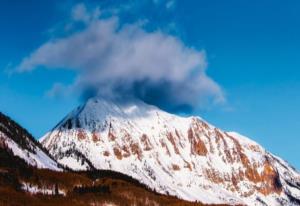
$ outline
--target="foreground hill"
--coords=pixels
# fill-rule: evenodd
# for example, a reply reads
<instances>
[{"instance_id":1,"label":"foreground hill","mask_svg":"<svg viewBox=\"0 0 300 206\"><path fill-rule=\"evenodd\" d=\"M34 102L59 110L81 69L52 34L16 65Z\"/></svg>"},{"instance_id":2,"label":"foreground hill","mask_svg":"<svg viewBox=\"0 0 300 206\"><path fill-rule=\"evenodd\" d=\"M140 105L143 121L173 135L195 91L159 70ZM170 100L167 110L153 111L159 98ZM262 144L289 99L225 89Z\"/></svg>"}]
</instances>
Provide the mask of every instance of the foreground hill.
<instances>
[{"instance_id":1,"label":"foreground hill","mask_svg":"<svg viewBox=\"0 0 300 206\"><path fill-rule=\"evenodd\" d=\"M295 169L279 158L271 154L255 142L243 136L233 132L225 132L209 124L197 116L185 118L167 113L155 107L139 101L132 101L120 104L118 102L96 98L92 98L69 114L51 131L42 138L41 142L59 163L75 170L89 170L102 169L116 171L135 178L152 189L162 194L175 196L190 201L198 201L210 204L221 204L268 205L272 206L281 205L300 205L300 175Z\"/></svg>"},{"instance_id":2,"label":"foreground hill","mask_svg":"<svg viewBox=\"0 0 300 206\"><path fill-rule=\"evenodd\" d=\"M55 160L49 155L47 150L42 147L39 142L37 142L27 130L23 128L14 121L5 115L0 112L0 144L5 145L8 149L12 151L12 153L22 159L27 163L32 166L40 168L46 168L54 170L61 170L59 166Z\"/></svg>"},{"instance_id":3,"label":"foreground hill","mask_svg":"<svg viewBox=\"0 0 300 206\"><path fill-rule=\"evenodd\" d=\"M47 169L41 169L35 168L28 164L22 159L14 155L6 146L0 145L0 206L30 206L34 205L45 206L64 205L83 206L90 205L129 206L133 205L142 206L162 205L198 206L204 205L200 203L190 203L170 196L162 195L150 190L149 188L130 177L117 172L107 171L79 172L63 171L55 171Z\"/></svg>"}]
</instances>

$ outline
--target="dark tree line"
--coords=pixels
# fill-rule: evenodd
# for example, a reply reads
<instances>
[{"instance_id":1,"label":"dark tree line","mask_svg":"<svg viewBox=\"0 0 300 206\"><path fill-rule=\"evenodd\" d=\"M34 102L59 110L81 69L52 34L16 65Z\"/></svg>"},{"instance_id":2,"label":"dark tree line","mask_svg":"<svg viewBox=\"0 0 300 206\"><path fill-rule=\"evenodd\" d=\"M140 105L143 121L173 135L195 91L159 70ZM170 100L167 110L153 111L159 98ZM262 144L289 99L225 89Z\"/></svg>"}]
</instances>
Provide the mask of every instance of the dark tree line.
<instances>
[{"instance_id":1,"label":"dark tree line","mask_svg":"<svg viewBox=\"0 0 300 206\"><path fill-rule=\"evenodd\" d=\"M25 150L29 151L36 155L36 150L35 152L34 148L37 147L43 151L46 154L53 159L53 158L47 150L25 129L22 127L16 122L7 116L0 112L0 132L4 133L8 138L10 138L15 142L24 150Z\"/></svg>"},{"instance_id":2,"label":"dark tree line","mask_svg":"<svg viewBox=\"0 0 300 206\"><path fill-rule=\"evenodd\" d=\"M128 182L138 187L140 187L145 189L148 191L152 192L157 195L159 195L161 194L157 192L151 188L130 176L116 171L108 170L89 170L91 171L80 172L78 173L83 173L93 180L105 178L110 178L123 181Z\"/></svg>"},{"instance_id":3,"label":"dark tree line","mask_svg":"<svg viewBox=\"0 0 300 206\"><path fill-rule=\"evenodd\" d=\"M97 186L80 186L80 187L78 186L74 187L73 192L74 193L80 194L93 193L110 194L111 192L110 187L106 185L99 185Z\"/></svg>"},{"instance_id":4,"label":"dark tree line","mask_svg":"<svg viewBox=\"0 0 300 206\"><path fill-rule=\"evenodd\" d=\"M0 111L0 131L13 140L23 149L25 149L34 153L35 153L30 144L30 141L34 142L32 143L37 143L36 141L30 133L25 129L20 126L14 121L2 113Z\"/></svg>"}]
</instances>

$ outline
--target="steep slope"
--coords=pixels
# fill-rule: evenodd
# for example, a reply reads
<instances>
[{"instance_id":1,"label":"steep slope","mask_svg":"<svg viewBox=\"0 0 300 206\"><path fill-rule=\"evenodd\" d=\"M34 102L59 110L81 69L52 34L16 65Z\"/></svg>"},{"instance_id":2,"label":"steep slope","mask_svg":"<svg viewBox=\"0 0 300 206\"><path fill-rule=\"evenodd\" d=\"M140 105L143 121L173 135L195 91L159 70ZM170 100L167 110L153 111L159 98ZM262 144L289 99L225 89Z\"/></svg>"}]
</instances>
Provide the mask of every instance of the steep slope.
<instances>
[{"instance_id":1,"label":"steep slope","mask_svg":"<svg viewBox=\"0 0 300 206\"><path fill-rule=\"evenodd\" d=\"M23 159L29 164L36 167L41 168L48 168L54 170L60 170L55 160L54 160L49 156L47 150L43 149L39 142L36 141L25 129L20 126L15 122L5 115L0 112L0 148L5 149L12 150L13 154Z\"/></svg>"},{"instance_id":2,"label":"steep slope","mask_svg":"<svg viewBox=\"0 0 300 206\"><path fill-rule=\"evenodd\" d=\"M146 206L161 205L165 206L169 205L192 206L204 206L200 203L193 203L177 199L177 198L159 194L152 191L149 188L130 177L123 174L111 171L74 172L70 171L55 171L47 169L39 169L27 164L24 160L13 154L10 150L0 147L0 206L30 206L34 205L43 206L69 205L78 206L94 205L121 206L141 205Z\"/></svg>"},{"instance_id":3,"label":"steep slope","mask_svg":"<svg viewBox=\"0 0 300 206\"><path fill-rule=\"evenodd\" d=\"M207 123L199 117L181 117L167 113L155 107L139 101L131 101L125 104L119 104L113 101L104 100L99 98L89 100L83 105L72 112L65 118L51 131L40 140L58 162L76 170L105 169L117 171L133 177L160 193L174 195L185 200L198 201L205 203L216 203L259 205L300 205L300 175L284 161L268 152L258 144L236 133L223 131Z\"/></svg>"},{"instance_id":4,"label":"steep slope","mask_svg":"<svg viewBox=\"0 0 300 206\"><path fill-rule=\"evenodd\" d=\"M122 206L141 205L146 206L161 205L168 206L166 205L195 206L204 206L200 203L193 203L181 200L175 197L158 194L145 185L126 175L112 171L97 170L80 172L68 171L56 171L58 167L49 167L50 169L39 168L46 165L41 163L35 155L35 151L43 150L37 142L22 128L6 116L1 115L0 167L0 206L26 206L37 205L41 206L60 205L87 206L85 205Z\"/></svg>"},{"instance_id":5,"label":"steep slope","mask_svg":"<svg viewBox=\"0 0 300 206\"><path fill-rule=\"evenodd\" d=\"M22 159L12 154L9 151L0 149L0 206L30 206L34 205L43 206L69 205L78 206L94 205L113 206L122 206L141 205L146 206L161 205L165 206L169 205L191 206L204 206L200 203L192 203L168 196L158 194L150 190L144 185L133 179L125 175L110 171L103 171L83 172L79 173L68 171L55 171L47 169L41 169L35 168L29 165Z\"/></svg>"}]
</instances>

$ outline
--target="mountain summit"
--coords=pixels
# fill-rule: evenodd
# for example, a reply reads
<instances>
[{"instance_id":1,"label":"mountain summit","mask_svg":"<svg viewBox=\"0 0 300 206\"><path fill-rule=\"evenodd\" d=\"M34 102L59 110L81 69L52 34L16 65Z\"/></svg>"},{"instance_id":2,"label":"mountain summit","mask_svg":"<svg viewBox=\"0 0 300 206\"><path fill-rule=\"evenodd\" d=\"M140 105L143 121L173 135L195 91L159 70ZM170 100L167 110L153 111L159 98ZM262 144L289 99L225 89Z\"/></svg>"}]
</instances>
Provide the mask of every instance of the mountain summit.
<instances>
[{"instance_id":1,"label":"mountain summit","mask_svg":"<svg viewBox=\"0 0 300 206\"><path fill-rule=\"evenodd\" d=\"M61 164L76 170L86 170L101 169L112 170L126 174L135 178L160 193L173 195L186 200L217 204L222 203L228 204L257 205L300 205L300 176L298 172L281 159L271 154L255 142L235 132L226 132L217 128L198 117L182 117L167 113L154 106L148 105L138 100L128 102L124 104L99 98L92 98L69 114L51 131L39 140L49 151L52 156Z\"/></svg>"}]
</instances>

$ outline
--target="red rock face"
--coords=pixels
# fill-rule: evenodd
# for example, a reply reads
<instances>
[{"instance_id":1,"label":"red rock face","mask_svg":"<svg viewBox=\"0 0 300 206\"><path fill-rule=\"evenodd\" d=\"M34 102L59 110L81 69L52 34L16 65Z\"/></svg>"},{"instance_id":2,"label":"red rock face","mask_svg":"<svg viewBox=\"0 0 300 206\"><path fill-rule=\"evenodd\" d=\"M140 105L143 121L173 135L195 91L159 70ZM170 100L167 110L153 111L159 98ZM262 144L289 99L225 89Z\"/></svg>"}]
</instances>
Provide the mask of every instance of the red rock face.
<instances>
[{"instance_id":1,"label":"red rock face","mask_svg":"<svg viewBox=\"0 0 300 206\"><path fill-rule=\"evenodd\" d=\"M86 133L84 130L80 129L79 131L78 129L77 136L77 137L79 141L84 140L87 138Z\"/></svg>"},{"instance_id":2,"label":"red rock face","mask_svg":"<svg viewBox=\"0 0 300 206\"><path fill-rule=\"evenodd\" d=\"M179 171L180 169L179 165L175 164L172 164L172 169L175 171Z\"/></svg>"},{"instance_id":3,"label":"red rock face","mask_svg":"<svg viewBox=\"0 0 300 206\"><path fill-rule=\"evenodd\" d=\"M241 194L244 196L248 196L252 194L256 191L264 195L268 195L272 193L280 194L282 191L282 187L279 182L279 176L274 168L267 159L263 162L257 162L251 163L249 159L245 153L243 148L237 139L225 133L225 135L217 129L215 129L216 144L217 152L220 147L221 143L224 146L223 151L225 154L224 161L230 163L241 163L243 167L239 172L234 171L228 174L223 174L213 168L209 169L210 168L205 169L205 174L208 179L215 183L220 184L226 184L228 189L239 192L240 190L239 185L242 181L247 180L253 183L254 187L250 189L247 193ZM191 128L188 135L190 140L192 144L192 151L197 154L207 155L207 150L204 144L202 142L199 146L199 150L196 149L195 144L195 136ZM256 145L249 145L249 149L256 152L259 152L260 148ZM228 147L227 141L232 141L234 144L234 149L230 151ZM203 130L199 129L204 125L200 123L197 127L198 134L201 134ZM258 168L263 167L263 172L259 173Z\"/></svg>"},{"instance_id":4,"label":"red rock face","mask_svg":"<svg viewBox=\"0 0 300 206\"><path fill-rule=\"evenodd\" d=\"M144 147L143 150L148 151L150 151L153 147L150 142L149 137L145 134L143 134L141 138L141 142L142 142Z\"/></svg>"},{"instance_id":5,"label":"red rock face","mask_svg":"<svg viewBox=\"0 0 300 206\"><path fill-rule=\"evenodd\" d=\"M92 135L92 139L94 143L100 142L101 138L99 133L93 132Z\"/></svg>"},{"instance_id":6,"label":"red rock face","mask_svg":"<svg viewBox=\"0 0 300 206\"><path fill-rule=\"evenodd\" d=\"M205 156L208 152L208 151L203 141L200 139L199 134L198 128L197 127L195 132L191 127L188 132L188 136L191 146L191 152L193 155L197 154L195 155Z\"/></svg>"},{"instance_id":7,"label":"red rock face","mask_svg":"<svg viewBox=\"0 0 300 206\"><path fill-rule=\"evenodd\" d=\"M165 153L169 156L171 156L171 154L167 145L163 140L160 140L161 147L165 149Z\"/></svg>"},{"instance_id":8,"label":"red rock face","mask_svg":"<svg viewBox=\"0 0 300 206\"><path fill-rule=\"evenodd\" d=\"M130 146L131 152L135 155L137 155L138 159L141 160L142 160L142 155L143 157L142 152L141 148L140 148L138 143L131 143Z\"/></svg>"},{"instance_id":9,"label":"red rock face","mask_svg":"<svg viewBox=\"0 0 300 206\"><path fill-rule=\"evenodd\" d=\"M176 154L180 154L179 150L176 143L172 133L168 133L167 136L167 138L173 146L174 151Z\"/></svg>"},{"instance_id":10,"label":"red rock face","mask_svg":"<svg viewBox=\"0 0 300 206\"><path fill-rule=\"evenodd\" d=\"M114 147L113 152L114 150L114 154L118 160L122 160L123 157L120 149L116 147Z\"/></svg>"},{"instance_id":11,"label":"red rock face","mask_svg":"<svg viewBox=\"0 0 300 206\"><path fill-rule=\"evenodd\" d=\"M110 131L108 134L108 136L110 140L110 141L114 141L116 138L116 136Z\"/></svg>"},{"instance_id":12,"label":"red rock face","mask_svg":"<svg viewBox=\"0 0 300 206\"><path fill-rule=\"evenodd\" d=\"M265 195L270 195L268 194L275 193L279 194L281 193L283 188L282 187L281 183L279 181L279 176L275 169L270 163L271 162L267 161L264 164L264 170L261 176L260 175L261 179L262 186L258 188L259 192L260 192Z\"/></svg>"},{"instance_id":13,"label":"red rock face","mask_svg":"<svg viewBox=\"0 0 300 206\"><path fill-rule=\"evenodd\" d=\"M103 155L107 157L111 155L110 154L108 151L104 151Z\"/></svg>"}]
</instances>

